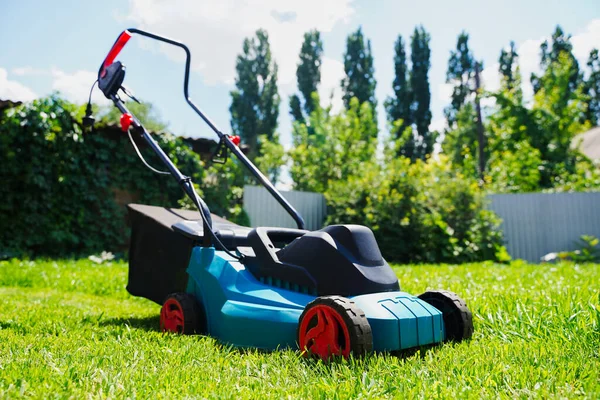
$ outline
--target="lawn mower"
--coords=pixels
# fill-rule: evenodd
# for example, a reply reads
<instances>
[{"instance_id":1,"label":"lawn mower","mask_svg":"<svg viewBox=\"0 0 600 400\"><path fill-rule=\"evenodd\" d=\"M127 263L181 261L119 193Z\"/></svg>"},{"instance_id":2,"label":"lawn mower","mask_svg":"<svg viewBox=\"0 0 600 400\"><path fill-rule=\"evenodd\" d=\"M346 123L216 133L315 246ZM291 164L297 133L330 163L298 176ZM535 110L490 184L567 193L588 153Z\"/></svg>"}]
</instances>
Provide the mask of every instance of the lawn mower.
<instances>
[{"instance_id":1,"label":"lawn mower","mask_svg":"<svg viewBox=\"0 0 600 400\"><path fill-rule=\"evenodd\" d=\"M157 173L169 173L177 182L199 211L171 209L137 204L128 205L132 229L129 257L128 291L133 295L147 298L161 305L160 330L185 334L207 334L233 346L271 350L298 347L304 354L322 358L360 356L372 351L397 351L470 338L473 331L472 315L466 304L456 294L446 291L428 291L416 297L401 291L397 277L382 255L371 228L357 225L332 225L316 231L305 231L303 218L241 150L239 137L224 134L191 100L188 89L191 53L183 43L137 29L129 29L122 32L99 68L97 85L122 113L120 122L143 163ZM240 161L290 215L297 224L297 229L270 227L249 228L237 225L211 214L207 205L195 190L190 178L182 174L136 117L127 108L121 96L135 97L122 85L125 75L125 66L115 59L133 34L139 35L181 48L186 54L183 90L186 101L218 137L221 150L235 155ZM147 144L169 171L158 171L147 164L132 138L132 134ZM89 102L83 125L93 124Z\"/></svg>"}]
</instances>

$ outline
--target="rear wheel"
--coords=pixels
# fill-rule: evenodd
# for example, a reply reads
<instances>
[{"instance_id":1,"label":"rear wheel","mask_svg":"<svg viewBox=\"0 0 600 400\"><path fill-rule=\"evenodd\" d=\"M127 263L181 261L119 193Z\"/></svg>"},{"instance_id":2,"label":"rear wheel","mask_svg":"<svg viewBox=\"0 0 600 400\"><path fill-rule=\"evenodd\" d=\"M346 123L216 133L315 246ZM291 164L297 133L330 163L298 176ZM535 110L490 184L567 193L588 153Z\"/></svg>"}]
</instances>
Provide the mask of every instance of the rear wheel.
<instances>
[{"instance_id":1,"label":"rear wheel","mask_svg":"<svg viewBox=\"0 0 600 400\"><path fill-rule=\"evenodd\" d=\"M341 356L348 358L351 353L358 357L372 351L373 343L371 328L364 313L352 300L339 296L324 296L317 298L308 304L299 319L298 334L298 345L305 355L314 355L326 361L333 356Z\"/></svg>"},{"instance_id":2,"label":"rear wheel","mask_svg":"<svg viewBox=\"0 0 600 400\"><path fill-rule=\"evenodd\" d=\"M428 291L418 296L422 300L426 302L442 312L446 335L445 341L454 341L459 342L471 338L474 329L473 325L472 314L465 302L456 294L452 292L443 290L437 290L433 291Z\"/></svg>"},{"instance_id":3,"label":"rear wheel","mask_svg":"<svg viewBox=\"0 0 600 400\"><path fill-rule=\"evenodd\" d=\"M175 293L168 295L161 309L160 318L160 327L163 332L172 332L182 334L189 334L200 333L204 330L202 328L203 322L202 315L200 306L193 295L186 293Z\"/></svg>"}]
</instances>

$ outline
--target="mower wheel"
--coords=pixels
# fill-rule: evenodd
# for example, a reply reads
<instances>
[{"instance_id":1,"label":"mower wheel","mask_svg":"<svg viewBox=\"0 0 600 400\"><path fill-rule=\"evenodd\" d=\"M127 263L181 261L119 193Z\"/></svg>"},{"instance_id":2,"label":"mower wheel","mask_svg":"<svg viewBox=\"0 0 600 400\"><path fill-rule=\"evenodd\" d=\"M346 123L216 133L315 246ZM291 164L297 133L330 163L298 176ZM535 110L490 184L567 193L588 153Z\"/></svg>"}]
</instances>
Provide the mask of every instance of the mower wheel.
<instances>
[{"instance_id":1,"label":"mower wheel","mask_svg":"<svg viewBox=\"0 0 600 400\"><path fill-rule=\"evenodd\" d=\"M434 291L428 291L418 296L418 298L426 302L442 312L446 335L445 340L459 342L471 338L474 329L473 324L472 314L465 302L456 294L452 292L443 290L436 290Z\"/></svg>"},{"instance_id":2,"label":"mower wheel","mask_svg":"<svg viewBox=\"0 0 600 400\"><path fill-rule=\"evenodd\" d=\"M317 356L326 361L333 356L341 356L348 358L351 352L355 356L361 356L372 350L373 344L372 331L364 312L351 300L340 296L324 296L318 297L307 305L300 317L297 334L298 344L304 354Z\"/></svg>"},{"instance_id":3,"label":"mower wheel","mask_svg":"<svg viewBox=\"0 0 600 400\"><path fill-rule=\"evenodd\" d=\"M162 306L160 316L160 327L162 332L172 332L182 334L188 334L201 333L203 322L201 308L194 296L187 293L174 293L168 295Z\"/></svg>"}]
</instances>

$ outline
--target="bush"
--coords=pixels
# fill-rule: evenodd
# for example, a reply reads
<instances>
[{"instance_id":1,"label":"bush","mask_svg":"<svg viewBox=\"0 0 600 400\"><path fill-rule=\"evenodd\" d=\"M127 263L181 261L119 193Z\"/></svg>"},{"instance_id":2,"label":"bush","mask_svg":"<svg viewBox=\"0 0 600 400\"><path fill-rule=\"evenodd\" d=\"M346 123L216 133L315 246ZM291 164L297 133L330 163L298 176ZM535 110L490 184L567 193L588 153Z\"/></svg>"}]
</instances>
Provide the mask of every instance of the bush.
<instances>
[{"instance_id":1,"label":"bush","mask_svg":"<svg viewBox=\"0 0 600 400\"><path fill-rule=\"evenodd\" d=\"M116 252L123 249L128 237L125 215L127 210L116 202L116 193L124 193L135 201L146 204L173 207L182 199L183 193L173 178L155 175L140 163L125 133L111 136L106 125L98 124L92 132L83 132L79 124L83 109L53 96L0 112L0 199L0 253L11 254L26 252L35 255L86 255L105 250ZM202 182L207 174L199 157L180 139L168 134L153 136L182 172L198 183ZM219 188L214 184L203 189L210 195L209 206L216 206L213 211L227 217L230 208L213 195ZM143 155L150 164L163 169L149 148L141 148Z\"/></svg>"},{"instance_id":2,"label":"bush","mask_svg":"<svg viewBox=\"0 0 600 400\"><path fill-rule=\"evenodd\" d=\"M328 208L327 224L359 224L368 226L374 231L384 256L393 262L461 262L485 260L506 261L509 257L503 245L498 218L484 207L484 192L479 188L474 174L468 177L455 170L447 157L441 157L437 160L411 162L409 158L397 155L404 136L387 144L382 160L378 158L372 136L364 133L373 131L371 113L368 103L360 104L354 99L348 109L334 116L328 110L317 107L306 123L294 125L294 146L289 155L292 162L291 173L298 189L322 192L326 197ZM319 104L317 96L314 104Z\"/></svg>"},{"instance_id":3,"label":"bush","mask_svg":"<svg viewBox=\"0 0 600 400\"><path fill-rule=\"evenodd\" d=\"M411 164L409 159L401 157L386 163L384 168L375 164L365 165L361 175L352 177L348 182L335 182L325 194L328 206L328 223L354 223L369 226L374 231L384 256L391 260L399 262L465 262L477 260L495 260L506 261L507 255L503 245L498 218L484 207L484 196L474 179L469 179L452 170L447 159L420 161Z\"/></svg>"}]
</instances>

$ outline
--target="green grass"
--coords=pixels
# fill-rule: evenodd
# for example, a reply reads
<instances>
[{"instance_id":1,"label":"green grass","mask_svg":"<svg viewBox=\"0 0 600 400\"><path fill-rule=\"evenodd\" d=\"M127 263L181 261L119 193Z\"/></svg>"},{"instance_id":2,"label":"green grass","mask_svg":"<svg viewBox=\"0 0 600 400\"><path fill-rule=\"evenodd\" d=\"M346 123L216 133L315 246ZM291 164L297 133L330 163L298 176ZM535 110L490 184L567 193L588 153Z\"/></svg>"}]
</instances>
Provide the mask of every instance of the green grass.
<instances>
[{"instance_id":1,"label":"green grass","mask_svg":"<svg viewBox=\"0 0 600 400\"><path fill-rule=\"evenodd\" d=\"M236 350L208 337L167 335L157 332L159 307L151 302L129 296L125 290L127 268L125 262L99 266L86 261L14 261L0 262L0 398L185 398L362 398L366 397L427 398L436 397L445 398L600 397L600 264L529 265L518 263L511 265L475 264L459 266L413 266L396 268L403 290L417 294L429 288L449 289L461 294L474 313L475 333L471 342L445 345L404 357L381 354L362 359L328 364L303 358L296 352L287 350L269 353Z\"/></svg>"}]
</instances>

